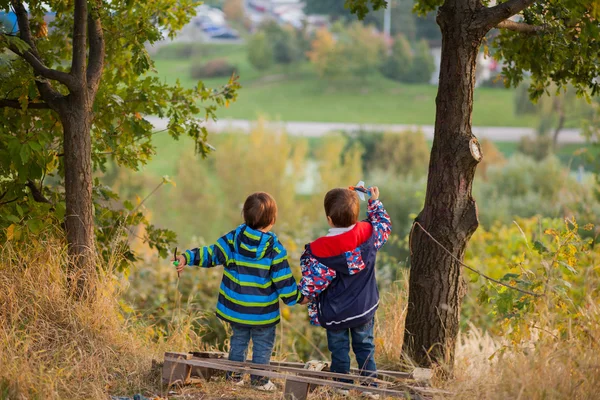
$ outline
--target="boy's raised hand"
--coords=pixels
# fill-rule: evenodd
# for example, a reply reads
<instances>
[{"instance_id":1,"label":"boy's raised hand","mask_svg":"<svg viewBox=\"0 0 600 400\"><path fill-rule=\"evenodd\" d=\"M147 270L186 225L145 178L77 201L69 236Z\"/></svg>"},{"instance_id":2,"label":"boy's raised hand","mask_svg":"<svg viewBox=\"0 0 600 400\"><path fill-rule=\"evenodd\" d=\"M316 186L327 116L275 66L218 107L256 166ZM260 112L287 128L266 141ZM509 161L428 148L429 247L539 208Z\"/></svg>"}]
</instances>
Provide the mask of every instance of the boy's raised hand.
<instances>
[{"instance_id":1,"label":"boy's raised hand","mask_svg":"<svg viewBox=\"0 0 600 400\"><path fill-rule=\"evenodd\" d=\"M369 189L371 193L371 197L370 198L374 200L379 198L379 190L377 186L371 186Z\"/></svg>"},{"instance_id":2,"label":"boy's raised hand","mask_svg":"<svg viewBox=\"0 0 600 400\"><path fill-rule=\"evenodd\" d=\"M184 270L186 263L186 259L183 255L179 255L175 258L174 256L173 259L171 261L176 265L177 271L179 275ZM174 263L178 262L178 264L176 264Z\"/></svg>"}]
</instances>

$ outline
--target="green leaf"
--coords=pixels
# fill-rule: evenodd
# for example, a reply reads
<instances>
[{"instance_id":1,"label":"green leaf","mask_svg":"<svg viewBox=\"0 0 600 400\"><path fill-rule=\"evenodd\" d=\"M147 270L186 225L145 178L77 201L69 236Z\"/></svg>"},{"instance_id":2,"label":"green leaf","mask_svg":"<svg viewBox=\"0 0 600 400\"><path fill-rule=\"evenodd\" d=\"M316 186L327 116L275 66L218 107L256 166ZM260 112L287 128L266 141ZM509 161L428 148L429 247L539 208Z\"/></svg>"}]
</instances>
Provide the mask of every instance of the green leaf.
<instances>
[{"instance_id":1,"label":"green leaf","mask_svg":"<svg viewBox=\"0 0 600 400\"><path fill-rule=\"evenodd\" d=\"M23 211L21 207L19 207L21 206L17 204L16 207L16 209L20 217L23 217Z\"/></svg>"},{"instance_id":2,"label":"green leaf","mask_svg":"<svg viewBox=\"0 0 600 400\"><path fill-rule=\"evenodd\" d=\"M35 234L39 234L43 228L44 226L44 222L39 219L35 218L28 221L27 222L27 226L32 233Z\"/></svg>"},{"instance_id":3,"label":"green leaf","mask_svg":"<svg viewBox=\"0 0 600 400\"><path fill-rule=\"evenodd\" d=\"M27 163L30 157L30 154L31 150L28 144L27 143L23 143L25 144L22 144L19 152L22 163L25 164Z\"/></svg>"},{"instance_id":4,"label":"green leaf","mask_svg":"<svg viewBox=\"0 0 600 400\"><path fill-rule=\"evenodd\" d=\"M10 221L14 223L18 223L20 222L20 218L16 217L18 216L12 215L7 215L6 218Z\"/></svg>"},{"instance_id":5,"label":"green leaf","mask_svg":"<svg viewBox=\"0 0 600 400\"><path fill-rule=\"evenodd\" d=\"M534 241L534 249L540 254L544 254L549 252L549 250L544 244L539 241L535 240L537 241Z\"/></svg>"},{"instance_id":6,"label":"green leaf","mask_svg":"<svg viewBox=\"0 0 600 400\"><path fill-rule=\"evenodd\" d=\"M8 43L8 46L14 46L21 53L27 52L30 48L30 46L24 41L18 37L17 36L1 35L0 37Z\"/></svg>"},{"instance_id":7,"label":"green leaf","mask_svg":"<svg viewBox=\"0 0 600 400\"><path fill-rule=\"evenodd\" d=\"M564 267L572 273L574 274L578 274L578 272L574 267L563 261L558 261L558 263Z\"/></svg>"}]
</instances>

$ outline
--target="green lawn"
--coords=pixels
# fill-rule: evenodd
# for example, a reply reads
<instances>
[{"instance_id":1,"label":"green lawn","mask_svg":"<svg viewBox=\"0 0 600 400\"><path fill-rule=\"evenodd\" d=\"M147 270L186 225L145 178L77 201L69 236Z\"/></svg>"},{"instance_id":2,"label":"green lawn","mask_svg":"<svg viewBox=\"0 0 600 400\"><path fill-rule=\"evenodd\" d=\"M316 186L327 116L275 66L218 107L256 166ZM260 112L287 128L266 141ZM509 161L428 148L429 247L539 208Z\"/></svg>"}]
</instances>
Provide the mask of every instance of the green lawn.
<instances>
[{"instance_id":1,"label":"green lawn","mask_svg":"<svg viewBox=\"0 0 600 400\"><path fill-rule=\"evenodd\" d=\"M377 76L360 81L330 82L319 79L314 73L310 64L305 63L286 69L278 65L265 72L256 71L248 62L244 45L211 45L198 47L189 59L175 59L173 48L162 49L156 56L155 61L159 76L170 82L179 79L183 85L191 87L198 82L190 77L191 62L202 63L215 58L224 58L238 67L242 87L237 101L228 108L218 110L218 116L239 119L255 119L259 116L265 116L271 119L291 121L338 122L397 124L433 124L435 115L435 99L437 88L431 85L406 85ZM530 116L516 116L514 112L513 91L504 89L478 88L475 92L473 123L480 126L537 126L537 118ZM204 80L207 86L216 87L226 82L226 78Z\"/></svg>"}]
</instances>

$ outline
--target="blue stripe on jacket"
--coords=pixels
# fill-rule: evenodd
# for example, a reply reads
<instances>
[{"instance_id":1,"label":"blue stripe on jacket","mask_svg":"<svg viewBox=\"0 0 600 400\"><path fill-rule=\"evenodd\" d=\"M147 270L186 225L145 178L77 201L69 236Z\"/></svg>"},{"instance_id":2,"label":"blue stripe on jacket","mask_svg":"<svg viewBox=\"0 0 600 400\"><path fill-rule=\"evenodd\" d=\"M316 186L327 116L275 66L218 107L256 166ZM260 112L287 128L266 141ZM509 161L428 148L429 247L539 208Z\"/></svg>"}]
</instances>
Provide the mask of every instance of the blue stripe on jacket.
<instances>
[{"instance_id":1,"label":"blue stripe on jacket","mask_svg":"<svg viewBox=\"0 0 600 400\"><path fill-rule=\"evenodd\" d=\"M276 324L280 321L278 296L287 305L293 305L302 298L297 289L297 283L292 274L287 258L287 252L274 233L255 230L243 224L219 239L214 245L188 250L184 253L188 265L209 268L218 265L224 265L223 279L220 286L216 312L218 317L233 324L252 327L264 327Z\"/></svg>"}]
</instances>

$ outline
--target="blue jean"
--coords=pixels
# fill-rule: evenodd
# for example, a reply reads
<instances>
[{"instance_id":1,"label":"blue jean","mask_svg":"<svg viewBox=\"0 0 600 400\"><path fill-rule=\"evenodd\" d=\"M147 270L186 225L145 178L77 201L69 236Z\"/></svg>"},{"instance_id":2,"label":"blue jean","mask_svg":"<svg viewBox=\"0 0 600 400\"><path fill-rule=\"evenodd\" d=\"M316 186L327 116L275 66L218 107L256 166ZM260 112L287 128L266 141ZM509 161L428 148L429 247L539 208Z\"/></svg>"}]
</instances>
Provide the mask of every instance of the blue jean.
<instances>
[{"instance_id":1,"label":"blue jean","mask_svg":"<svg viewBox=\"0 0 600 400\"><path fill-rule=\"evenodd\" d=\"M257 364L269 364L275 341L276 330L276 326L266 327L256 327L254 328L238 326L231 324L233 334L230 340L229 360L241 362L245 362L249 343L252 339L253 346L252 363ZM251 382L254 385L264 385L268 380L268 378L252 375ZM228 378L235 380L241 380L240 374L227 373Z\"/></svg>"},{"instance_id":2,"label":"blue jean","mask_svg":"<svg viewBox=\"0 0 600 400\"><path fill-rule=\"evenodd\" d=\"M327 330L328 347L332 355L331 372L347 374L350 372L350 335L352 339L351 344L362 376L377 377L377 370L374 358L375 345L374 344L374 319L369 322L358 327L337 331ZM353 383L353 380L341 380L342 382Z\"/></svg>"}]
</instances>

